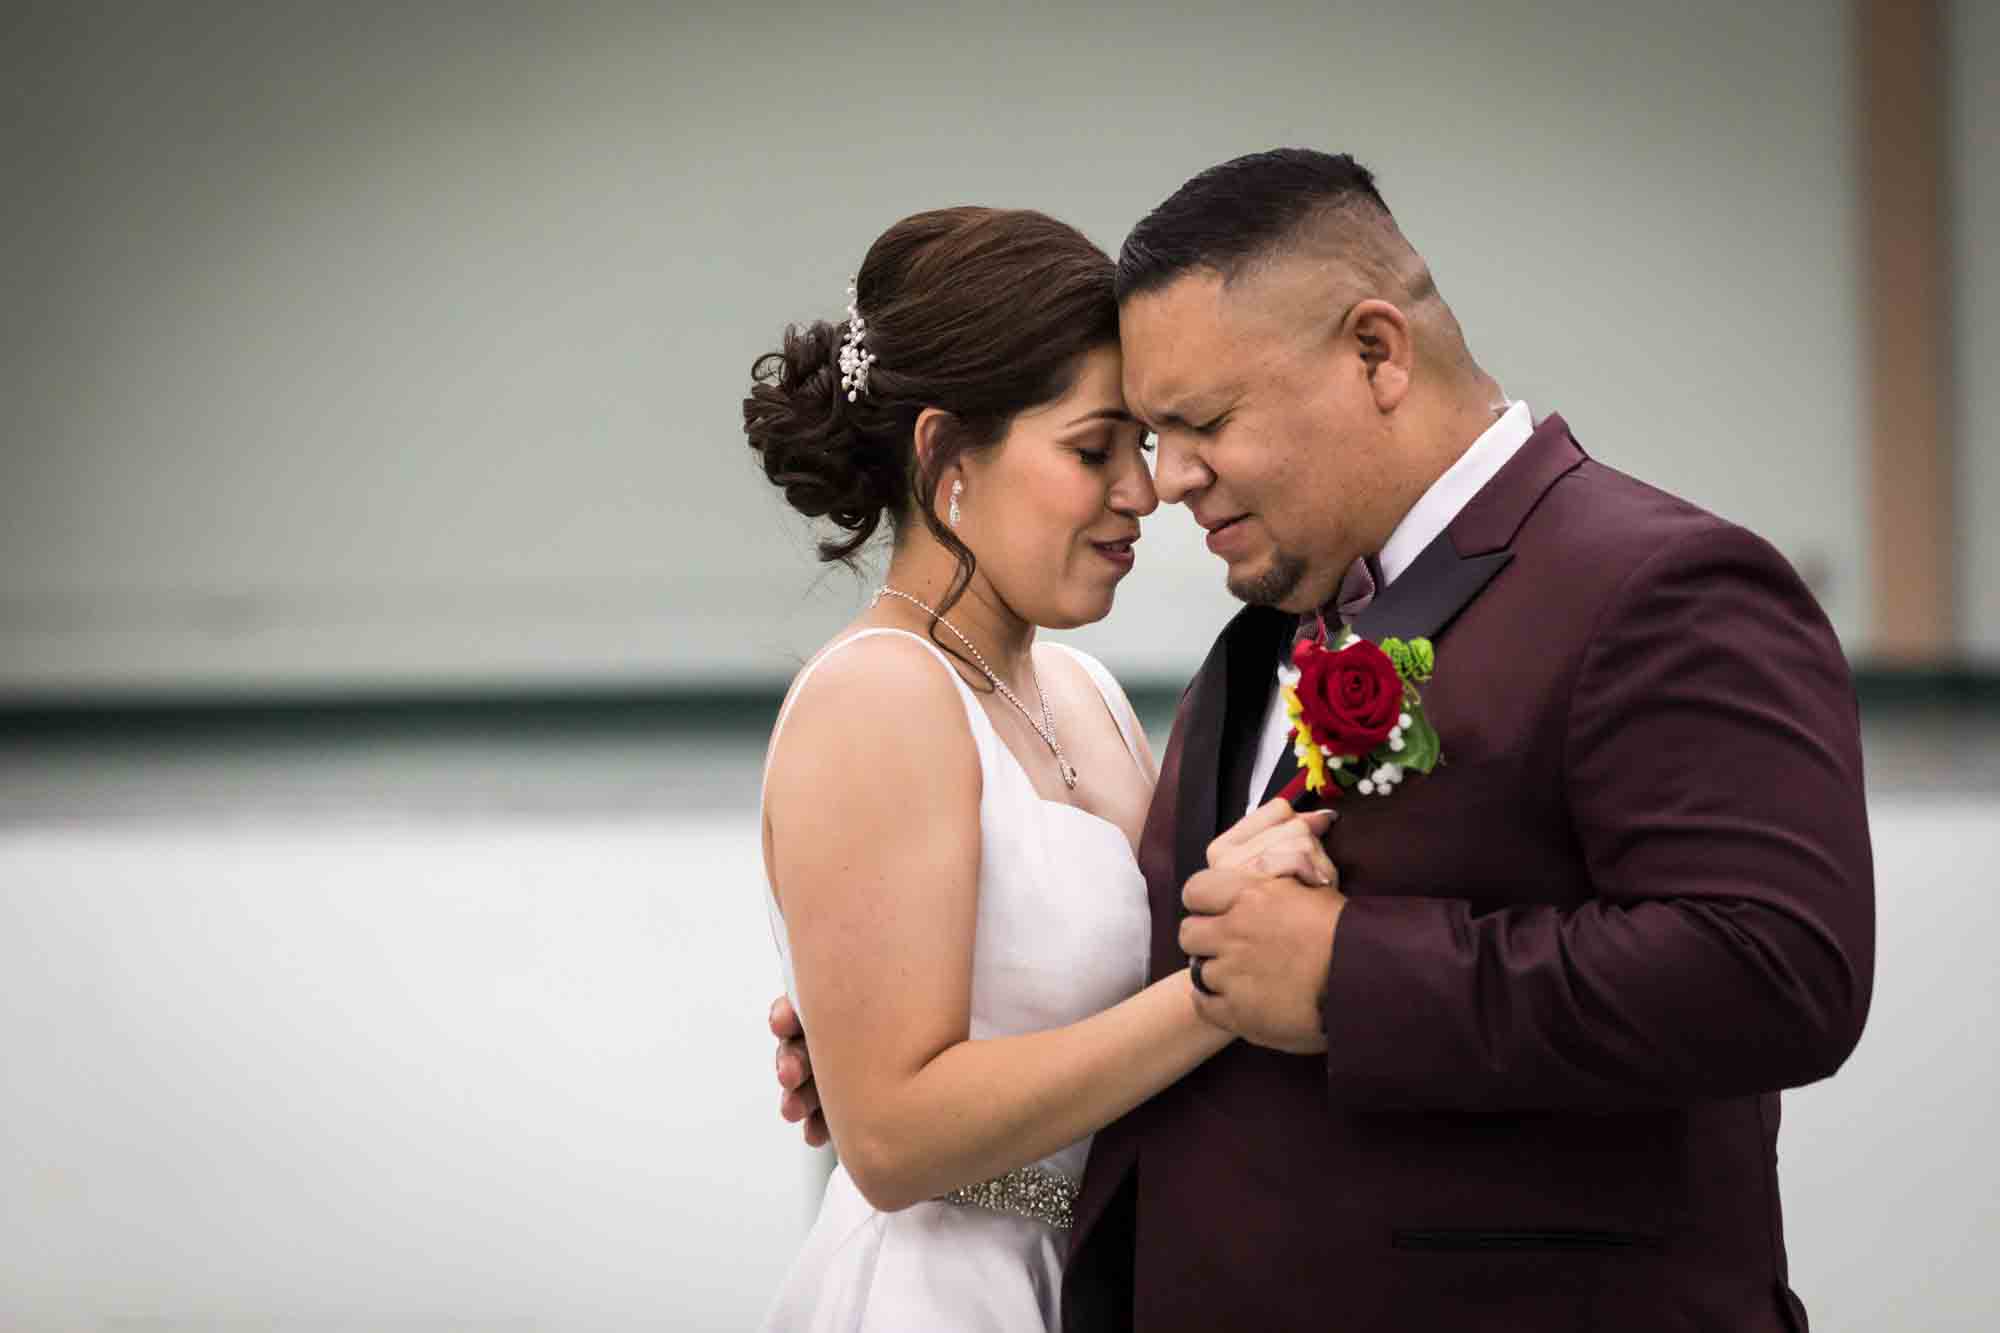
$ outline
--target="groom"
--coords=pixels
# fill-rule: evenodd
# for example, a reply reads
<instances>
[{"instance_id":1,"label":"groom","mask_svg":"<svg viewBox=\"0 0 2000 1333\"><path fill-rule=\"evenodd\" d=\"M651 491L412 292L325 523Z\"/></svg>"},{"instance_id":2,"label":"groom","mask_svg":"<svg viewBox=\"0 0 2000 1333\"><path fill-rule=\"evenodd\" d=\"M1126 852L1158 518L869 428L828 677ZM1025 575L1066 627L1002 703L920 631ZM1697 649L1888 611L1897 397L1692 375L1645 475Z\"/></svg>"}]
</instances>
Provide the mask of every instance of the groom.
<instances>
[{"instance_id":1,"label":"groom","mask_svg":"<svg viewBox=\"0 0 2000 1333\"><path fill-rule=\"evenodd\" d=\"M1803 1330L1806 1315L1787 1283L1776 1168L1779 1091L1830 1075L1859 1039L1873 976L1872 878L1854 692L1834 633L1790 566L1759 538L1593 461L1556 414L1536 422L1477 365L1424 263L1398 229L1366 170L1347 157L1287 149L1235 160L1197 176L1137 226L1119 258L1127 405L1159 434L1159 493L1190 506L1246 608L1224 630L1182 701L1139 852L1153 902L1152 976L1201 958L1207 1016L1246 1038L1096 1137L1073 1230L1063 1301L1069 1330ZM1377 796L1343 795L1328 846L1341 874L1335 890L1205 869L1205 845L1293 776L1275 671L1315 611L1372 639L1430 637L1437 665L1423 696L1444 763Z\"/></svg>"},{"instance_id":2,"label":"groom","mask_svg":"<svg viewBox=\"0 0 2000 1333\"><path fill-rule=\"evenodd\" d=\"M1064 1296L1071 1329L1802 1330L1805 1315L1787 1285L1776 1175L1777 1091L1831 1074L1859 1038L1872 974L1872 876L1854 695L1835 635L1792 569L1760 539L1591 460L1555 414L1535 422L1478 367L1425 265L1397 228L1366 170L1348 158L1288 149L1239 159L1197 176L1138 225L1122 249L1118 276L1128 406L1159 433L1159 493L1189 506L1247 608L1224 631L1183 700L1140 851L1154 903L1153 975L1203 956L1208 1016L1247 1038L1096 1137L1079 1208ZM1206 843L1292 776L1273 676L1303 614L1323 608L1369 638L1429 636L1437 665L1423 696L1445 763L1378 796L1345 795L1328 846L1342 873L1336 892L1203 869ZM1341 573L1363 556L1370 575L1341 590Z\"/></svg>"}]
</instances>

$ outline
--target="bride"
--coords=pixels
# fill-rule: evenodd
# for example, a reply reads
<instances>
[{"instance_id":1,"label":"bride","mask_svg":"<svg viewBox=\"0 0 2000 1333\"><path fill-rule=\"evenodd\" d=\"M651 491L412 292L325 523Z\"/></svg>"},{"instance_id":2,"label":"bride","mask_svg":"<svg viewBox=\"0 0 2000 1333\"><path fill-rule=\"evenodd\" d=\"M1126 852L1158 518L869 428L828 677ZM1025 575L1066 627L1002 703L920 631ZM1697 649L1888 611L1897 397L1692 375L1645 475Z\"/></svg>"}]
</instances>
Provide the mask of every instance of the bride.
<instances>
[{"instance_id":1,"label":"bride","mask_svg":"<svg viewBox=\"0 0 2000 1333\"><path fill-rule=\"evenodd\" d=\"M1150 939L1146 886L1134 857L1156 765L1126 697L1100 663L1036 635L1101 620L1132 563L1142 517L1157 508L1144 431L1122 405L1112 261L1076 230L1039 213L964 207L916 214L873 243L851 288L847 320L788 328L781 350L758 359L743 414L749 445L794 509L837 525L820 556L850 563L886 518L894 536L885 582L871 603L797 674L769 740L761 817L769 906L790 1002L811 1035L813 1084L840 1156L815 1223L765 1322L769 1329L1056 1328L1063 1238L1091 1134L1219 1051L1232 1038L1197 1016L1186 970L1145 986ZM1326 883L1323 814L1296 816L1275 803L1218 839L1210 859Z\"/></svg>"}]
</instances>

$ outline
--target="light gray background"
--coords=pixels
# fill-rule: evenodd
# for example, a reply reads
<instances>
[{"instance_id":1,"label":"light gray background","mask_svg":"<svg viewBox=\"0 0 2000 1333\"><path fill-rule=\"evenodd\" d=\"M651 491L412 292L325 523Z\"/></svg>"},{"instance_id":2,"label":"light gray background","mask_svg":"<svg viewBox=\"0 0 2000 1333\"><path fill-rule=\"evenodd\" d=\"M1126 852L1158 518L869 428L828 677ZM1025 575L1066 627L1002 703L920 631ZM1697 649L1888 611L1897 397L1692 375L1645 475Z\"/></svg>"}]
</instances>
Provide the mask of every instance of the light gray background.
<instances>
[{"instance_id":1,"label":"light gray background","mask_svg":"<svg viewBox=\"0 0 2000 1333\"><path fill-rule=\"evenodd\" d=\"M1867 652L1849 39L1838 0L1336 4L889 7L844 6L468 7L45 7L15 20L0 59L19 98L4 130L12 191L0 279L13 315L0 342L0 693L779 680L857 596L844 574L817 583L807 530L754 472L737 416L749 364L789 319L839 314L844 284L873 235L911 209L966 200L1047 207L1114 248L1133 220L1201 165L1284 141L1350 148L1379 168L1384 188L1493 371L1540 411L1561 410L1598 455L1764 532L1810 574L1852 650ZM1991 6L1962 4L1955 144L1969 185L1961 235L1969 520L1995 492L1989 381L1997 283L1977 226L1991 221L1993 115ZM1154 518L1117 617L1080 638L1126 674L1182 679L1228 604L1194 527L1178 509ZM1968 522L1966 596L1982 651L1997 648L2000 549Z\"/></svg>"}]
</instances>

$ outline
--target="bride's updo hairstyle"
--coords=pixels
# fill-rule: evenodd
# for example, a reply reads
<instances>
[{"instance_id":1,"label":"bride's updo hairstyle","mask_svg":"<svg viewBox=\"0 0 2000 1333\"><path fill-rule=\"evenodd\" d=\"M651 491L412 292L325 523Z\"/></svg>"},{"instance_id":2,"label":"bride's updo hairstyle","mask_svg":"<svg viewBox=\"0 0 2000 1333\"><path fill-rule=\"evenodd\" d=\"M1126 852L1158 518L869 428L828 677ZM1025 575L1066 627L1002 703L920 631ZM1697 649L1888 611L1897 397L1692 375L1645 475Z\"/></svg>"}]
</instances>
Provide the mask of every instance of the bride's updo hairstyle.
<instances>
[{"instance_id":1,"label":"bride's updo hairstyle","mask_svg":"<svg viewBox=\"0 0 2000 1333\"><path fill-rule=\"evenodd\" d=\"M781 488L791 506L810 518L828 518L841 534L819 541L820 559L850 565L887 516L895 532L917 517L957 559L960 567L940 611L962 596L977 564L971 552L938 518L929 502L943 473L958 457L999 443L1015 415L1058 398L1073 385L1085 354L1119 336L1113 261L1079 231L1037 211L961 207L917 213L898 222L872 244L855 279L854 304L862 322L862 349L874 358L851 402L842 383L841 353L850 324L821 321L787 327L781 348L753 362L751 394L743 402L744 431L770 482ZM930 456L919 461L914 448L914 423L925 407L939 408L951 417Z\"/></svg>"}]
</instances>

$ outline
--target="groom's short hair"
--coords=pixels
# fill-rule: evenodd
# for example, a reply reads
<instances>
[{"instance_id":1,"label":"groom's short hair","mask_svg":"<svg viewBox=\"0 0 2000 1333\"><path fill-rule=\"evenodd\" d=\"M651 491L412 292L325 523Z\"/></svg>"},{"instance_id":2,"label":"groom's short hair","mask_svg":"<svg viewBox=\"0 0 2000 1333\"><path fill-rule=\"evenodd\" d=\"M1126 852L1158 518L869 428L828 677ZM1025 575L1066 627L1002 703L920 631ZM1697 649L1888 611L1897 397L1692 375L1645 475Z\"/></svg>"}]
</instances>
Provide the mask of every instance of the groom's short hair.
<instances>
[{"instance_id":1,"label":"groom's short hair","mask_svg":"<svg viewBox=\"0 0 2000 1333\"><path fill-rule=\"evenodd\" d=\"M1393 219L1376 186L1373 173L1348 154L1330 154L1302 148L1281 148L1239 157L1197 174L1137 224L1121 247L1115 280L1118 301L1164 287L1182 274L1199 270L1217 272L1227 283L1249 265L1297 237L1309 222L1338 214L1361 217L1395 231Z\"/></svg>"}]
</instances>

